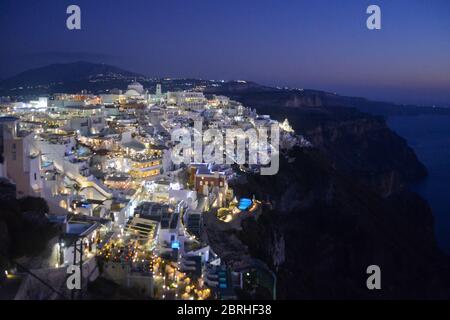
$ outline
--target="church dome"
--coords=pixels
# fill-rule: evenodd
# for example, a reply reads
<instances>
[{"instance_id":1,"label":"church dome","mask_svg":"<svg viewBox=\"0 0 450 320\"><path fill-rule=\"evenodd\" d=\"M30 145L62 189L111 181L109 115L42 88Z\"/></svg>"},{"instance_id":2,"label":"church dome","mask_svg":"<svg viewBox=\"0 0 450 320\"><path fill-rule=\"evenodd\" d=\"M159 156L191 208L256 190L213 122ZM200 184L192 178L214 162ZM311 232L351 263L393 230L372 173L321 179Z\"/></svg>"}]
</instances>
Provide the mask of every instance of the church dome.
<instances>
[{"instance_id":1,"label":"church dome","mask_svg":"<svg viewBox=\"0 0 450 320\"><path fill-rule=\"evenodd\" d=\"M143 94L144 92L144 87L138 82L134 81L134 82L128 85L128 90L135 90L139 94Z\"/></svg>"},{"instance_id":2,"label":"church dome","mask_svg":"<svg viewBox=\"0 0 450 320\"><path fill-rule=\"evenodd\" d=\"M128 88L130 89L126 91L125 95L128 97L135 97L140 96L140 93L134 89L132 89Z\"/></svg>"}]
</instances>

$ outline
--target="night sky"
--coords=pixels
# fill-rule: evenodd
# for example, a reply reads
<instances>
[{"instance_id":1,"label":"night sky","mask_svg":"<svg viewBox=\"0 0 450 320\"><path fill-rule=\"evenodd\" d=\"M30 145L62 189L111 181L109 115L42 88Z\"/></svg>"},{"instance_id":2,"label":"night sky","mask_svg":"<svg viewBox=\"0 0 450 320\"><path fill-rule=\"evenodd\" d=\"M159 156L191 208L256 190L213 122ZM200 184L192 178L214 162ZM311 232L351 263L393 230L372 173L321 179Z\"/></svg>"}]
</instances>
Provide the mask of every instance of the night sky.
<instances>
[{"instance_id":1,"label":"night sky","mask_svg":"<svg viewBox=\"0 0 450 320\"><path fill-rule=\"evenodd\" d=\"M130 0L124 1L102 0L44 0L38 1L0 0L0 78L5 78L27 69L53 63L83 60L108 63L153 77L193 77L207 79L244 79L272 85L319 89L345 94L403 103L450 105L450 0L416 0L327 0L275 0L181 0ZM371 4L380 5L382 12L382 30L372 32L366 28L366 7ZM71 4L80 5L82 13L82 31L69 31L66 27L66 7Z\"/></svg>"}]
</instances>

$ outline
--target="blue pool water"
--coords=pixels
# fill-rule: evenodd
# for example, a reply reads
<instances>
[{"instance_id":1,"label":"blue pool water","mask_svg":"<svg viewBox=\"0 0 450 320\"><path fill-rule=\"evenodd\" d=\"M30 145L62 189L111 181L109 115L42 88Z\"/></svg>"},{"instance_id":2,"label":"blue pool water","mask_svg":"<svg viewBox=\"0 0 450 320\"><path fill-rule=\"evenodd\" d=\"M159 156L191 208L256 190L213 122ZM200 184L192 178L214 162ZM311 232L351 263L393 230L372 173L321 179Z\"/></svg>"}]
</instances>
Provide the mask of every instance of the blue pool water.
<instances>
[{"instance_id":1,"label":"blue pool water","mask_svg":"<svg viewBox=\"0 0 450 320\"><path fill-rule=\"evenodd\" d=\"M244 211L248 209L251 205L252 204L252 200L247 198L241 198L239 204L238 208L242 211Z\"/></svg>"}]
</instances>

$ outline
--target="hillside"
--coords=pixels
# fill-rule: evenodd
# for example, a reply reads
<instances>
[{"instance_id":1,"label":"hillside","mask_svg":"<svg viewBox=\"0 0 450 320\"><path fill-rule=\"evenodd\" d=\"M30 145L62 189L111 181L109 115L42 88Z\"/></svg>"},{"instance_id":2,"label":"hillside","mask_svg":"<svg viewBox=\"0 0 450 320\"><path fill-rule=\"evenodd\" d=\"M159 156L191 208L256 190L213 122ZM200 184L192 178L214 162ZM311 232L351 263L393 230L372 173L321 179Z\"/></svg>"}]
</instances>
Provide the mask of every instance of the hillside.
<instances>
[{"instance_id":1,"label":"hillside","mask_svg":"<svg viewBox=\"0 0 450 320\"><path fill-rule=\"evenodd\" d=\"M0 82L1 88L11 88L19 86L27 87L25 86L48 85L58 83L63 83L101 78L113 77L118 78L141 77L139 74L123 70L116 67L104 64L98 64L80 61L80 62L64 64L54 64L34 69L28 70L10 78Z\"/></svg>"},{"instance_id":2,"label":"hillside","mask_svg":"<svg viewBox=\"0 0 450 320\"><path fill-rule=\"evenodd\" d=\"M249 106L256 105L260 107L284 107L292 109L314 107L353 107L361 111L377 115L387 116L392 115L443 114L450 114L450 108L434 108L418 106L404 106L387 102L373 101L364 98L343 96L338 94L318 90L304 89L275 88L248 81L219 81L195 79L175 79L153 78L109 65L80 61L75 63L54 64L25 71L15 76L0 81L0 96L8 96L19 97L57 93L61 92L74 93L84 90L94 93L103 92L114 88L125 89L130 82L136 79L152 92L157 82L162 84L163 91L190 90L201 87L205 89L205 93L226 95L240 101Z\"/></svg>"},{"instance_id":3,"label":"hillside","mask_svg":"<svg viewBox=\"0 0 450 320\"><path fill-rule=\"evenodd\" d=\"M277 294L279 299L361 299L450 298L450 261L437 247L434 237L432 213L425 201L415 194L404 191L398 192L386 198L381 197L377 192L359 183L355 176L343 174L333 166L324 154L315 149L303 150L298 149L291 152L294 162L281 161L279 174L272 176L249 176L247 182L232 186L239 196L255 196L266 203L261 217L256 221L250 217L242 223L243 230L237 234L253 256L263 260L277 275ZM373 264L380 266L382 274L382 291L371 291L366 288L366 268ZM227 243L226 237L222 236L221 243Z\"/></svg>"}]
</instances>

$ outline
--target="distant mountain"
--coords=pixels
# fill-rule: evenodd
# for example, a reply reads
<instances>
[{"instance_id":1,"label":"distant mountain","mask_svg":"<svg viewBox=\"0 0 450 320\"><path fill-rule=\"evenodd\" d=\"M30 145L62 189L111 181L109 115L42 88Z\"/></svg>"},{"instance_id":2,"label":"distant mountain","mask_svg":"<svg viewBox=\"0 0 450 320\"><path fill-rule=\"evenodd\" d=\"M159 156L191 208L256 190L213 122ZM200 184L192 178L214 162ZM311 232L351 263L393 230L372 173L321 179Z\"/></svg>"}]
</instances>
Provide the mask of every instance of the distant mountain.
<instances>
[{"instance_id":1,"label":"distant mountain","mask_svg":"<svg viewBox=\"0 0 450 320\"><path fill-rule=\"evenodd\" d=\"M125 90L132 80L137 79L150 92L154 92L156 83L161 83L164 91L190 90L201 87L205 89L205 94L220 94L228 96L249 106L257 108L259 112L266 112L270 114L276 114L275 110L287 109L294 110L304 108L333 107L352 107L364 112L382 116L397 115L438 114L450 114L450 108L436 108L413 106L405 106L387 102L372 101L364 98L344 96L319 90L279 88L266 86L250 81L220 81L196 79L150 79L140 74L124 70L114 66L81 61L73 63L54 64L26 71L8 79L0 80L0 96L12 96L21 97L64 92L69 93L75 93L84 90L94 93L104 92L114 88Z\"/></svg>"},{"instance_id":2,"label":"distant mountain","mask_svg":"<svg viewBox=\"0 0 450 320\"><path fill-rule=\"evenodd\" d=\"M258 85L254 83L238 82L231 82L218 86L207 88L207 92L214 94L226 95L235 100L239 101L248 106L256 107L259 112L270 114L275 114L284 110L289 112L307 108L334 107L351 107L370 114L383 116L402 115L435 114L450 114L450 108L438 107L434 108L425 106L403 105L387 102L373 101L365 98L344 96L338 94L318 90L302 89L277 88Z\"/></svg>"},{"instance_id":3,"label":"distant mountain","mask_svg":"<svg viewBox=\"0 0 450 320\"><path fill-rule=\"evenodd\" d=\"M10 78L0 81L0 87L4 89L12 89L17 87L42 86L49 86L60 83L69 83L83 81L93 81L101 79L121 79L137 77L142 77L142 75L121 69L117 67L104 64L99 64L81 61L78 62L62 64L53 64L46 66L29 70L28 70Z\"/></svg>"}]
</instances>

